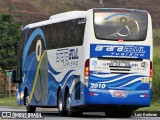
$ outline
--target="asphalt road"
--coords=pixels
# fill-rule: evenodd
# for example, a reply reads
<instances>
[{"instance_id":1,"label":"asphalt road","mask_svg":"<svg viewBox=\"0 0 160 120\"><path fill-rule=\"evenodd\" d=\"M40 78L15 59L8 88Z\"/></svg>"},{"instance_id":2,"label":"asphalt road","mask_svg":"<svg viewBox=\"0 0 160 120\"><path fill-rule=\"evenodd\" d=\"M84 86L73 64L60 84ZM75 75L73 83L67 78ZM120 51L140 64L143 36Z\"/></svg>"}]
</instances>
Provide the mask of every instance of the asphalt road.
<instances>
[{"instance_id":1,"label":"asphalt road","mask_svg":"<svg viewBox=\"0 0 160 120\"><path fill-rule=\"evenodd\" d=\"M47 109L38 109L38 111L43 111L41 115L43 116L45 120L109 120L107 119L112 120L127 120L131 119L138 120L136 119L145 120L159 120L160 118L160 117L136 117L133 115L129 118L106 118L104 113L102 112L88 112L82 113L84 114L80 117L60 117L58 113L57 109L49 108L51 109L45 108ZM16 111L20 111L22 112L26 110L24 109L20 109L9 107L4 107L0 106L0 112L1 110L0 114L2 115L2 112L5 111L10 111L8 112L12 111L12 112Z\"/></svg>"}]
</instances>

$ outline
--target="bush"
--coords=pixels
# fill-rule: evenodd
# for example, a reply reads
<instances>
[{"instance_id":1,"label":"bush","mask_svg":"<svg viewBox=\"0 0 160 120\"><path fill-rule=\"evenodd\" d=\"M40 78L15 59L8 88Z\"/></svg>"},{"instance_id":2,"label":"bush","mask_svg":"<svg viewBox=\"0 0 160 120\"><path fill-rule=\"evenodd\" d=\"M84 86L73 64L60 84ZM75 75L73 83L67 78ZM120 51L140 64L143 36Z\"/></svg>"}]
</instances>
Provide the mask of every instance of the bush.
<instances>
[{"instance_id":1,"label":"bush","mask_svg":"<svg viewBox=\"0 0 160 120\"><path fill-rule=\"evenodd\" d=\"M153 29L153 35L154 41L157 41L158 40L159 42L160 38L160 28L156 29Z\"/></svg>"},{"instance_id":2,"label":"bush","mask_svg":"<svg viewBox=\"0 0 160 120\"><path fill-rule=\"evenodd\" d=\"M159 48L160 50L159 46L154 46L153 61L153 74L152 89L152 95L153 99L160 99L160 53L158 52L160 52Z\"/></svg>"},{"instance_id":3,"label":"bush","mask_svg":"<svg viewBox=\"0 0 160 120\"><path fill-rule=\"evenodd\" d=\"M5 94L0 94L0 98L4 98L5 96Z\"/></svg>"}]
</instances>

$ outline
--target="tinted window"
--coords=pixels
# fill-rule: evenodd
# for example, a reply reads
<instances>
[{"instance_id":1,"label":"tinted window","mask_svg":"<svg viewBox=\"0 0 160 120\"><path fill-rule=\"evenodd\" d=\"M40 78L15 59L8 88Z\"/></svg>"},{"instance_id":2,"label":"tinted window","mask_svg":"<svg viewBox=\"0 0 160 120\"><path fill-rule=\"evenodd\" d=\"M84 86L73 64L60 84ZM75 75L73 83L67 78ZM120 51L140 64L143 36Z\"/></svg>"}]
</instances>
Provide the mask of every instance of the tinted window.
<instances>
[{"instance_id":1,"label":"tinted window","mask_svg":"<svg viewBox=\"0 0 160 120\"><path fill-rule=\"evenodd\" d=\"M115 40L119 39L126 40L145 40L147 32L148 18L147 12L145 11L132 10L120 9L96 9L98 10L94 10L94 22L95 34L98 39Z\"/></svg>"},{"instance_id":2,"label":"tinted window","mask_svg":"<svg viewBox=\"0 0 160 120\"><path fill-rule=\"evenodd\" d=\"M77 20L78 24L76 24L76 35L75 38L76 36L75 42L76 40L75 45L82 45L83 41L84 34L85 26L85 21L86 23L85 19L81 19Z\"/></svg>"},{"instance_id":3,"label":"tinted window","mask_svg":"<svg viewBox=\"0 0 160 120\"><path fill-rule=\"evenodd\" d=\"M83 40L85 27L86 19L82 18L81 19L77 19L63 22L52 24L40 27L44 33L45 38L47 45L47 49L54 49L68 47L75 46L79 46L83 44ZM36 47L37 40L42 39L41 36L37 36L33 42L29 50L28 54L35 51ZM38 28L31 28L33 29L29 29L27 39L28 41L28 39L34 30ZM44 44L43 47L44 49Z\"/></svg>"},{"instance_id":4,"label":"tinted window","mask_svg":"<svg viewBox=\"0 0 160 120\"><path fill-rule=\"evenodd\" d=\"M83 44L83 40L85 27L86 20L83 18L81 19L79 19L67 21L53 24L45 26L44 26L43 30L45 34L45 37L47 41L47 47L48 49L52 49L68 47L75 46L79 46ZM49 34L47 34L47 32L49 29Z\"/></svg>"}]
</instances>

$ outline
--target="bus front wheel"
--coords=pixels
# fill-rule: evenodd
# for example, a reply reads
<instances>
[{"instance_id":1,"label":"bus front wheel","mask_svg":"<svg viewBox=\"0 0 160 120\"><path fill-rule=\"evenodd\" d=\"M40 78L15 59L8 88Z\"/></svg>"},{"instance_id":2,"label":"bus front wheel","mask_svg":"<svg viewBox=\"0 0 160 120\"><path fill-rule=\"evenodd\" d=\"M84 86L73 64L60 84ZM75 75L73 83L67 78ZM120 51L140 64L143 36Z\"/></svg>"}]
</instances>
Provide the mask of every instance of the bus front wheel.
<instances>
[{"instance_id":1,"label":"bus front wheel","mask_svg":"<svg viewBox=\"0 0 160 120\"><path fill-rule=\"evenodd\" d=\"M25 96L25 101L26 109L27 113L35 113L36 109L36 107L35 106L31 106L29 103L29 96L27 92Z\"/></svg>"}]
</instances>

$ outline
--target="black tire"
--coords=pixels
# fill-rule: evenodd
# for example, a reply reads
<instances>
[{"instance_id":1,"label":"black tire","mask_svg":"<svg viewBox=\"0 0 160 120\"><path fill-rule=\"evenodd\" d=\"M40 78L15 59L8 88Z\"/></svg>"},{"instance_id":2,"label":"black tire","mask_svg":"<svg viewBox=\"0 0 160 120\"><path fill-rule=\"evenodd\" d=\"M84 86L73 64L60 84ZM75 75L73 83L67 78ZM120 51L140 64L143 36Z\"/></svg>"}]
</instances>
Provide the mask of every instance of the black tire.
<instances>
[{"instance_id":1,"label":"black tire","mask_svg":"<svg viewBox=\"0 0 160 120\"><path fill-rule=\"evenodd\" d=\"M117 118L128 118L132 115L133 111L131 110L123 110L121 111L106 111L105 113L106 117Z\"/></svg>"},{"instance_id":2,"label":"black tire","mask_svg":"<svg viewBox=\"0 0 160 120\"><path fill-rule=\"evenodd\" d=\"M70 95L68 91L66 98L65 102L66 100L66 108L68 115L68 117L77 117L82 116L82 113L84 112L79 111L78 112L75 108L71 107Z\"/></svg>"},{"instance_id":3,"label":"black tire","mask_svg":"<svg viewBox=\"0 0 160 120\"><path fill-rule=\"evenodd\" d=\"M67 112L65 108L65 105L63 105L63 100L62 93L61 89L58 93L57 103L58 107L59 115L62 116L66 116L67 114Z\"/></svg>"},{"instance_id":4,"label":"black tire","mask_svg":"<svg viewBox=\"0 0 160 120\"><path fill-rule=\"evenodd\" d=\"M25 95L25 96L24 100L26 108L27 113L35 113L36 111L36 107L35 106L31 106L29 103L29 96L27 92Z\"/></svg>"}]
</instances>

